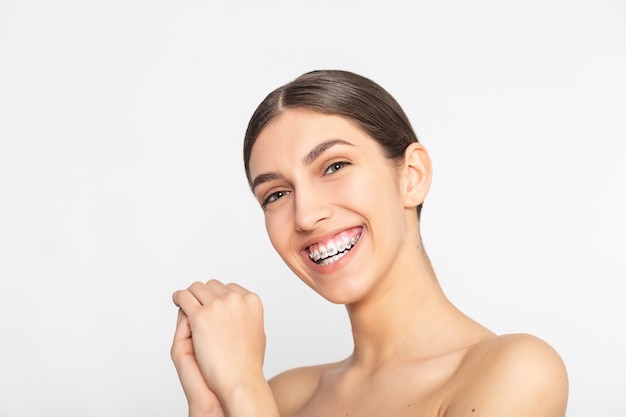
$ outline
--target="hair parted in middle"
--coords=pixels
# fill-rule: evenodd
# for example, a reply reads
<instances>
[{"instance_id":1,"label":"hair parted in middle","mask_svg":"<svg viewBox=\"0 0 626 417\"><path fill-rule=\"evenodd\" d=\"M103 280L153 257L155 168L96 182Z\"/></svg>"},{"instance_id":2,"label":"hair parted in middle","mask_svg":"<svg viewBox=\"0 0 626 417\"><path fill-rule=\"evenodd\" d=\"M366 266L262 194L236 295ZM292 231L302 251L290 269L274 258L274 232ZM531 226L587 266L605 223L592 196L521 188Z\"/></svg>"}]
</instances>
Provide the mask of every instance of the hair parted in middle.
<instances>
[{"instance_id":1,"label":"hair parted in middle","mask_svg":"<svg viewBox=\"0 0 626 417\"><path fill-rule=\"evenodd\" d=\"M400 161L404 159L404 152L410 144L419 141L406 115L399 104L389 93L376 83L367 78L348 71L336 70L317 70L304 74L271 92L259 105L251 117L245 134L243 154L245 170L249 185L252 180L250 175L249 162L252 149L256 140L265 126L287 109L306 109L322 114L342 116L354 122L381 145L389 159ZM417 209L419 217L421 205Z\"/></svg>"}]
</instances>

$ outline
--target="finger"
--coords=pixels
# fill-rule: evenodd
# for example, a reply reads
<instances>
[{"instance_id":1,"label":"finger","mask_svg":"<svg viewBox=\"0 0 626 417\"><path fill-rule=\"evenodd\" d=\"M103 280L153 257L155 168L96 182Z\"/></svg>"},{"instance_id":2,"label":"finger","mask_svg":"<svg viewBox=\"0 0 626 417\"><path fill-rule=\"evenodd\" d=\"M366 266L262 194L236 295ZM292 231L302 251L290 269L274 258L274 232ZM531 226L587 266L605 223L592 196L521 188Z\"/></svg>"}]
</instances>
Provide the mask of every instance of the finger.
<instances>
[{"instance_id":1,"label":"finger","mask_svg":"<svg viewBox=\"0 0 626 417\"><path fill-rule=\"evenodd\" d=\"M205 284L200 282L195 282L186 290L191 294L198 300L201 305L208 305L214 300L222 296L226 291L226 289L224 285L218 281L212 280Z\"/></svg>"},{"instance_id":2,"label":"finger","mask_svg":"<svg viewBox=\"0 0 626 417\"><path fill-rule=\"evenodd\" d=\"M189 339L191 336L191 330L189 326L188 320L182 309L179 309L178 312L176 330L175 329L174 340L175 342L179 340Z\"/></svg>"},{"instance_id":3,"label":"finger","mask_svg":"<svg viewBox=\"0 0 626 417\"><path fill-rule=\"evenodd\" d=\"M197 308L201 306L201 301L196 298L190 291L186 290L181 290L173 293L172 298L173 302L176 306L180 308L187 314L193 311Z\"/></svg>"},{"instance_id":4,"label":"finger","mask_svg":"<svg viewBox=\"0 0 626 417\"><path fill-rule=\"evenodd\" d=\"M196 361L193 346L191 342L191 332L187 317L182 310L178 310L177 325L171 350L171 356L188 399L195 398L202 398L210 391Z\"/></svg>"},{"instance_id":5,"label":"finger","mask_svg":"<svg viewBox=\"0 0 626 417\"><path fill-rule=\"evenodd\" d=\"M222 283L222 282L218 280L213 279L206 282L205 286L209 288L218 296L222 296L228 291L227 286Z\"/></svg>"},{"instance_id":6,"label":"finger","mask_svg":"<svg viewBox=\"0 0 626 417\"><path fill-rule=\"evenodd\" d=\"M227 288L243 296L247 295L252 293L243 287L235 283L230 283L226 285Z\"/></svg>"},{"instance_id":7,"label":"finger","mask_svg":"<svg viewBox=\"0 0 626 417\"><path fill-rule=\"evenodd\" d=\"M178 297L177 292L179 291L174 291L176 292L172 293L172 301L175 305L175 306L180 308L180 306L177 300Z\"/></svg>"}]
</instances>

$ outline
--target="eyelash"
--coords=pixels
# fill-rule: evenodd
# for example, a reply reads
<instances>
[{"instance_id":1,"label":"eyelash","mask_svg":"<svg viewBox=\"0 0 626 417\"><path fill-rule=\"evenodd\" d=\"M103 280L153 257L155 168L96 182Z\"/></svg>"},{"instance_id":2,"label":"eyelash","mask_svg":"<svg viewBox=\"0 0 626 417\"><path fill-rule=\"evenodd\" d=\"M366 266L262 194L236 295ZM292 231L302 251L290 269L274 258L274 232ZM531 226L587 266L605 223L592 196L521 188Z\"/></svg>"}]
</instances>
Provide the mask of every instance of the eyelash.
<instances>
[{"instance_id":1,"label":"eyelash","mask_svg":"<svg viewBox=\"0 0 626 417\"><path fill-rule=\"evenodd\" d=\"M350 163L346 161L340 161L332 163L328 166L324 172L325 175L331 174L343 168L348 165L350 165ZM329 172L332 168L333 170L334 171L330 172Z\"/></svg>"},{"instance_id":2,"label":"eyelash","mask_svg":"<svg viewBox=\"0 0 626 417\"><path fill-rule=\"evenodd\" d=\"M286 195L290 194L290 191L283 190L277 191L272 193L263 201L261 205L264 210L267 206L267 205L272 203ZM333 163L328 166L324 172L324 175L329 175L334 173L340 170L346 166L350 165L350 163L346 161L339 161Z\"/></svg>"},{"instance_id":3,"label":"eyelash","mask_svg":"<svg viewBox=\"0 0 626 417\"><path fill-rule=\"evenodd\" d=\"M282 190L284 191L277 191L273 193L272 193L264 200L262 204L262 208L264 209L268 206L267 205L281 198L285 195L287 195L291 192L287 191Z\"/></svg>"}]
</instances>

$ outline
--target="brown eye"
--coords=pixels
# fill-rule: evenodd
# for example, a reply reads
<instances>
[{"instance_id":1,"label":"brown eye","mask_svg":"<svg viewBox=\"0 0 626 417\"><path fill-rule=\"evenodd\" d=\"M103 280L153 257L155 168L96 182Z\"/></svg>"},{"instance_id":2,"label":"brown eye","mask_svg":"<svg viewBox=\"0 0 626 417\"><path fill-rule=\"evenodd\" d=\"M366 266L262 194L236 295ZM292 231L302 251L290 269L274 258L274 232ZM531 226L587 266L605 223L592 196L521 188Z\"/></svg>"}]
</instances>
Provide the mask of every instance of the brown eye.
<instances>
[{"instance_id":1,"label":"brown eye","mask_svg":"<svg viewBox=\"0 0 626 417\"><path fill-rule=\"evenodd\" d=\"M328 166L324 173L325 174L331 174L339 170L348 165L349 165L349 163L344 161L339 161L341 162L335 162Z\"/></svg>"},{"instance_id":2,"label":"brown eye","mask_svg":"<svg viewBox=\"0 0 626 417\"><path fill-rule=\"evenodd\" d=\"M269 204L289 194L289 191L277 191L271 194L263 201L262 206L264 208Z\"/></svg>"}]
</instances>

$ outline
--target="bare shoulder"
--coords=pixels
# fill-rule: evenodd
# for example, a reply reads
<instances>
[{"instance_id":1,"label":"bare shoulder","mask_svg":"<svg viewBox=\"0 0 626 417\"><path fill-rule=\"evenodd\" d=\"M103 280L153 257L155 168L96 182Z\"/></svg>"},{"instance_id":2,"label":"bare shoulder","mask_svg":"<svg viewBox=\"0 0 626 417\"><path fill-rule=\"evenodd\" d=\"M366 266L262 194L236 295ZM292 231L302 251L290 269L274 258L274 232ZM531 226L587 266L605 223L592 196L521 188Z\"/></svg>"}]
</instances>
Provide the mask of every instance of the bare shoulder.
<instances>
[{"instance_id":1,"label":"bare shoulder","mask_svg":"<svg viewBox=\"0 0 626 417\"><path fill-rule=\"evenodd\" d=\"M494 415L560 417L565 416L568 393L568 381L566 369L560 356L549 344L534 336L526 334L512 334L499 336L486 340L470 348L459 368L453 384L453 393L444 415L450 417L461 415L471 415L475 417Z\"/></svg>"},{"instance_id":2,"label":"bare shoulder","mask_svg":"<svg viewBox=\"0 0 626 417\"><path fill-rule=\"evenodd\" d=\"M286 371L277 375L270 380L269 384L279 409L280 415L293 415L296 410L300 409L303 405L309 401L316 391L320 383L320 379L325 372L339 366L341 362L335 363L297 368Z\"/></svg>"}]
</instances>

